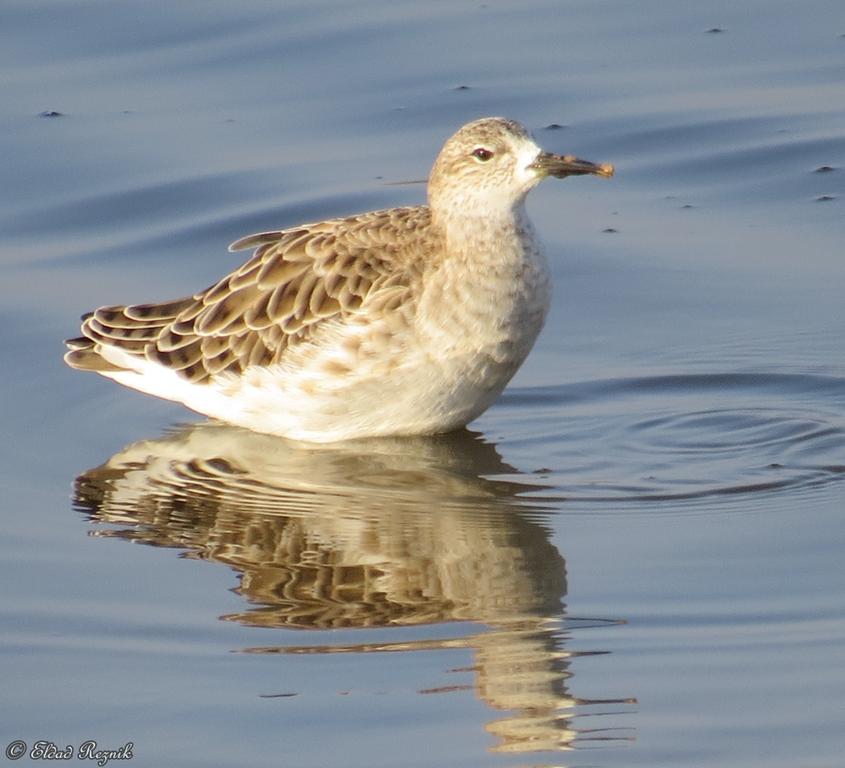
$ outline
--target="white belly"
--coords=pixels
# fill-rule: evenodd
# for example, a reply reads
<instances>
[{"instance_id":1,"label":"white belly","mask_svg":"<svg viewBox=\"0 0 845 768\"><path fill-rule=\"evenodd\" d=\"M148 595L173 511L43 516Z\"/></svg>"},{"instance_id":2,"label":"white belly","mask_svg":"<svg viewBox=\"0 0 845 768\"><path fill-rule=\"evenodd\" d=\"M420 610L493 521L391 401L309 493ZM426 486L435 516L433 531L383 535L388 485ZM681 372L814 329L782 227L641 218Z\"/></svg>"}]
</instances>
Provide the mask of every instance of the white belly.
<instances>
[{"instance_id":1,"label":"white belly","mask_svg":"<svg viewBox=\"0 0 845 768\"><path fill-rule=\"evenodd\" d=\"M434 283L419 301L414 325L403 339L400 333L382 353L384 359L350 358L348 338L362 331L353 325L339 329L337 339L324 343L318 354L312 355L306 350L287 367L256 369L230 384L228 402L210 414L255 430L307 441L326 442L370 436L436 434L462 427L480 415L493 403L527 356L542 327L549 304L549 283L544 261L539 254L528 273L469 284L451 283L443 290ZM338 362L344 371L336 375L327 370L326 360ZM372 324L366 324L366 333L378 333Z\"/></svg>"}]
</instances>

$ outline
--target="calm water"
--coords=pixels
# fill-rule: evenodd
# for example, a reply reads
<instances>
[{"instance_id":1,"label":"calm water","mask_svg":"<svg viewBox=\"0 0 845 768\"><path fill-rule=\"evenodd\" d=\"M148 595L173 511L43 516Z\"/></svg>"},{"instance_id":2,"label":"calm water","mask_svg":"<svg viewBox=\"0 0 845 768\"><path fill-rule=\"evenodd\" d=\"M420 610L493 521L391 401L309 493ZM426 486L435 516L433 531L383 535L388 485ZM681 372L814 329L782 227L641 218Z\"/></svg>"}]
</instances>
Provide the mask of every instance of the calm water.
<instances>
[{"instance_id":1,"label":"calm water","mask_svg":"<svg viewBox=\"0 0 845 768\"><path fill-rule=\"evenodd\" d=\"M3 374L0 398L4 538L0 544L3 747L16 739L114 749L133 742L132 766L754 766L843 766L845 705L845 9L840 2L508 2L411 3L5 0L0 7L0 233ZM388 440L309 448L203 421L186 411L63 367L61 339L76 334L77 315L101 304L170 298L208 284L235 264L225 245L248 232L424 199L423 179L442 141L466 119L500 113L523 121L546 148L617 165L613 181L579 178L538 188L528 204L555 272L555 304L539 344L506 393L469 431L431 440Z\"/></svg>"}]
</instances>

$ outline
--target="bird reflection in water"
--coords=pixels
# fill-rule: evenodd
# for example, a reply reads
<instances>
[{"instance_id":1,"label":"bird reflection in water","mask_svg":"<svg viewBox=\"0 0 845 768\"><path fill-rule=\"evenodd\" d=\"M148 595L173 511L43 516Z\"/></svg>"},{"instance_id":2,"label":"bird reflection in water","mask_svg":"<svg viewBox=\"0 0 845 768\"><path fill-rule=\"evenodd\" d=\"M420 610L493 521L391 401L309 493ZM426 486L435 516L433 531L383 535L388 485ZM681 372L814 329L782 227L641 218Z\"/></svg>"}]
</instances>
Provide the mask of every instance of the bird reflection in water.
<instances>
[{"instance_id":1,"label":"bird reflection in water","mask_svg":"<svg viewBox=\"0 0 845 768\"><path fill-rule=\"evenodd\" d=\"M93 522L109 524L94 534L186 550L187 556L227 564L239 574L239 591L251 608L221 618L250 626L314 630L341 628L377 628L468 621L484 625L484 629L468 637L350 645L284 645L243 649L251 653L354 653L466 648L473 652L474 691L493 709L508 712L486 726L499 742L493 749L500 752L558 751L599 742L631 739L630 729L612 726L584 729L574 723L579 715L609 714L634 703L634 699L590 700L569 694L570 660L585 653L566 650L565 643L579 621L565 616L566 573L564 560L549 539L546 510L526 496L539 486L513 480L518 471L504 463L493 445L469 431L433 438L386 438L319 446L292 442L216 423L201 423L180 429L161 439L137 442L76 479L75 502ZM420 692L443 693L454 685Z\"/></svg>"}]
</instances>

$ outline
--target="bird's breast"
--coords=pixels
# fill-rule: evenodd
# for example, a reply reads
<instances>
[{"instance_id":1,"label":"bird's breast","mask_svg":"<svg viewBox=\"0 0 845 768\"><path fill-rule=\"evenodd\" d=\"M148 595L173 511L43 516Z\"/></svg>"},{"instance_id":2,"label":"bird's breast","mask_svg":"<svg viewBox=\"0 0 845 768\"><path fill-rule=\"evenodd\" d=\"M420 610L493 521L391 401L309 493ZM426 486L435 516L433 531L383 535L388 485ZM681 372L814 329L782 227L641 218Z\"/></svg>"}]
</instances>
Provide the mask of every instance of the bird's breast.
<instances>
[{"instance_id":1,"label":"bird's breast","mask_svg":"<svg viewBox=\"0 0 845 768\"><path fill-rule=\"evenodd\" d=\"M549 307L550 285L547 265L540 247L532 238L510 244L498 242L492 257L476 253L475 258L462 263L446 264L428 280L418 308L418 332L431 358L445 361L463 360L469 365L497 365L509 370L508 379L526 357L542 327Z\"/></svg>"}]
</instances>

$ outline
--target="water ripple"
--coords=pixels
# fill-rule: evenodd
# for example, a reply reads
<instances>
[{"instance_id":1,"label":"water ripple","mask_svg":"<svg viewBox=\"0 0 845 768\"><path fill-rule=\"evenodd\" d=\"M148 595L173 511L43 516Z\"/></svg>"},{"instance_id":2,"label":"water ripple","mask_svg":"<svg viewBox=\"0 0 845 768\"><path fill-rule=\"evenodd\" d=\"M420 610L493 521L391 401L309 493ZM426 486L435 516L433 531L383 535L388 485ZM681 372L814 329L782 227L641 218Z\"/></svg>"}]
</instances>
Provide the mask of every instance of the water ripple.
<instances>
[{"instance_id":1,"label":"water ripple","mask_svg":"<svg viewBox=\"0 0 845 768\"><path fill-rule=\"evenodd\" d=\"M845 477L845 380L836 377L786 374L722 373L611 379L545 388L519 390L506 394L500 415L517 434L512 447L548 456L547 466L535 470L544 480L553 482L562 502L647 502L723 498L787 491L806 493Z\"/></svg>"}]
</instances>

